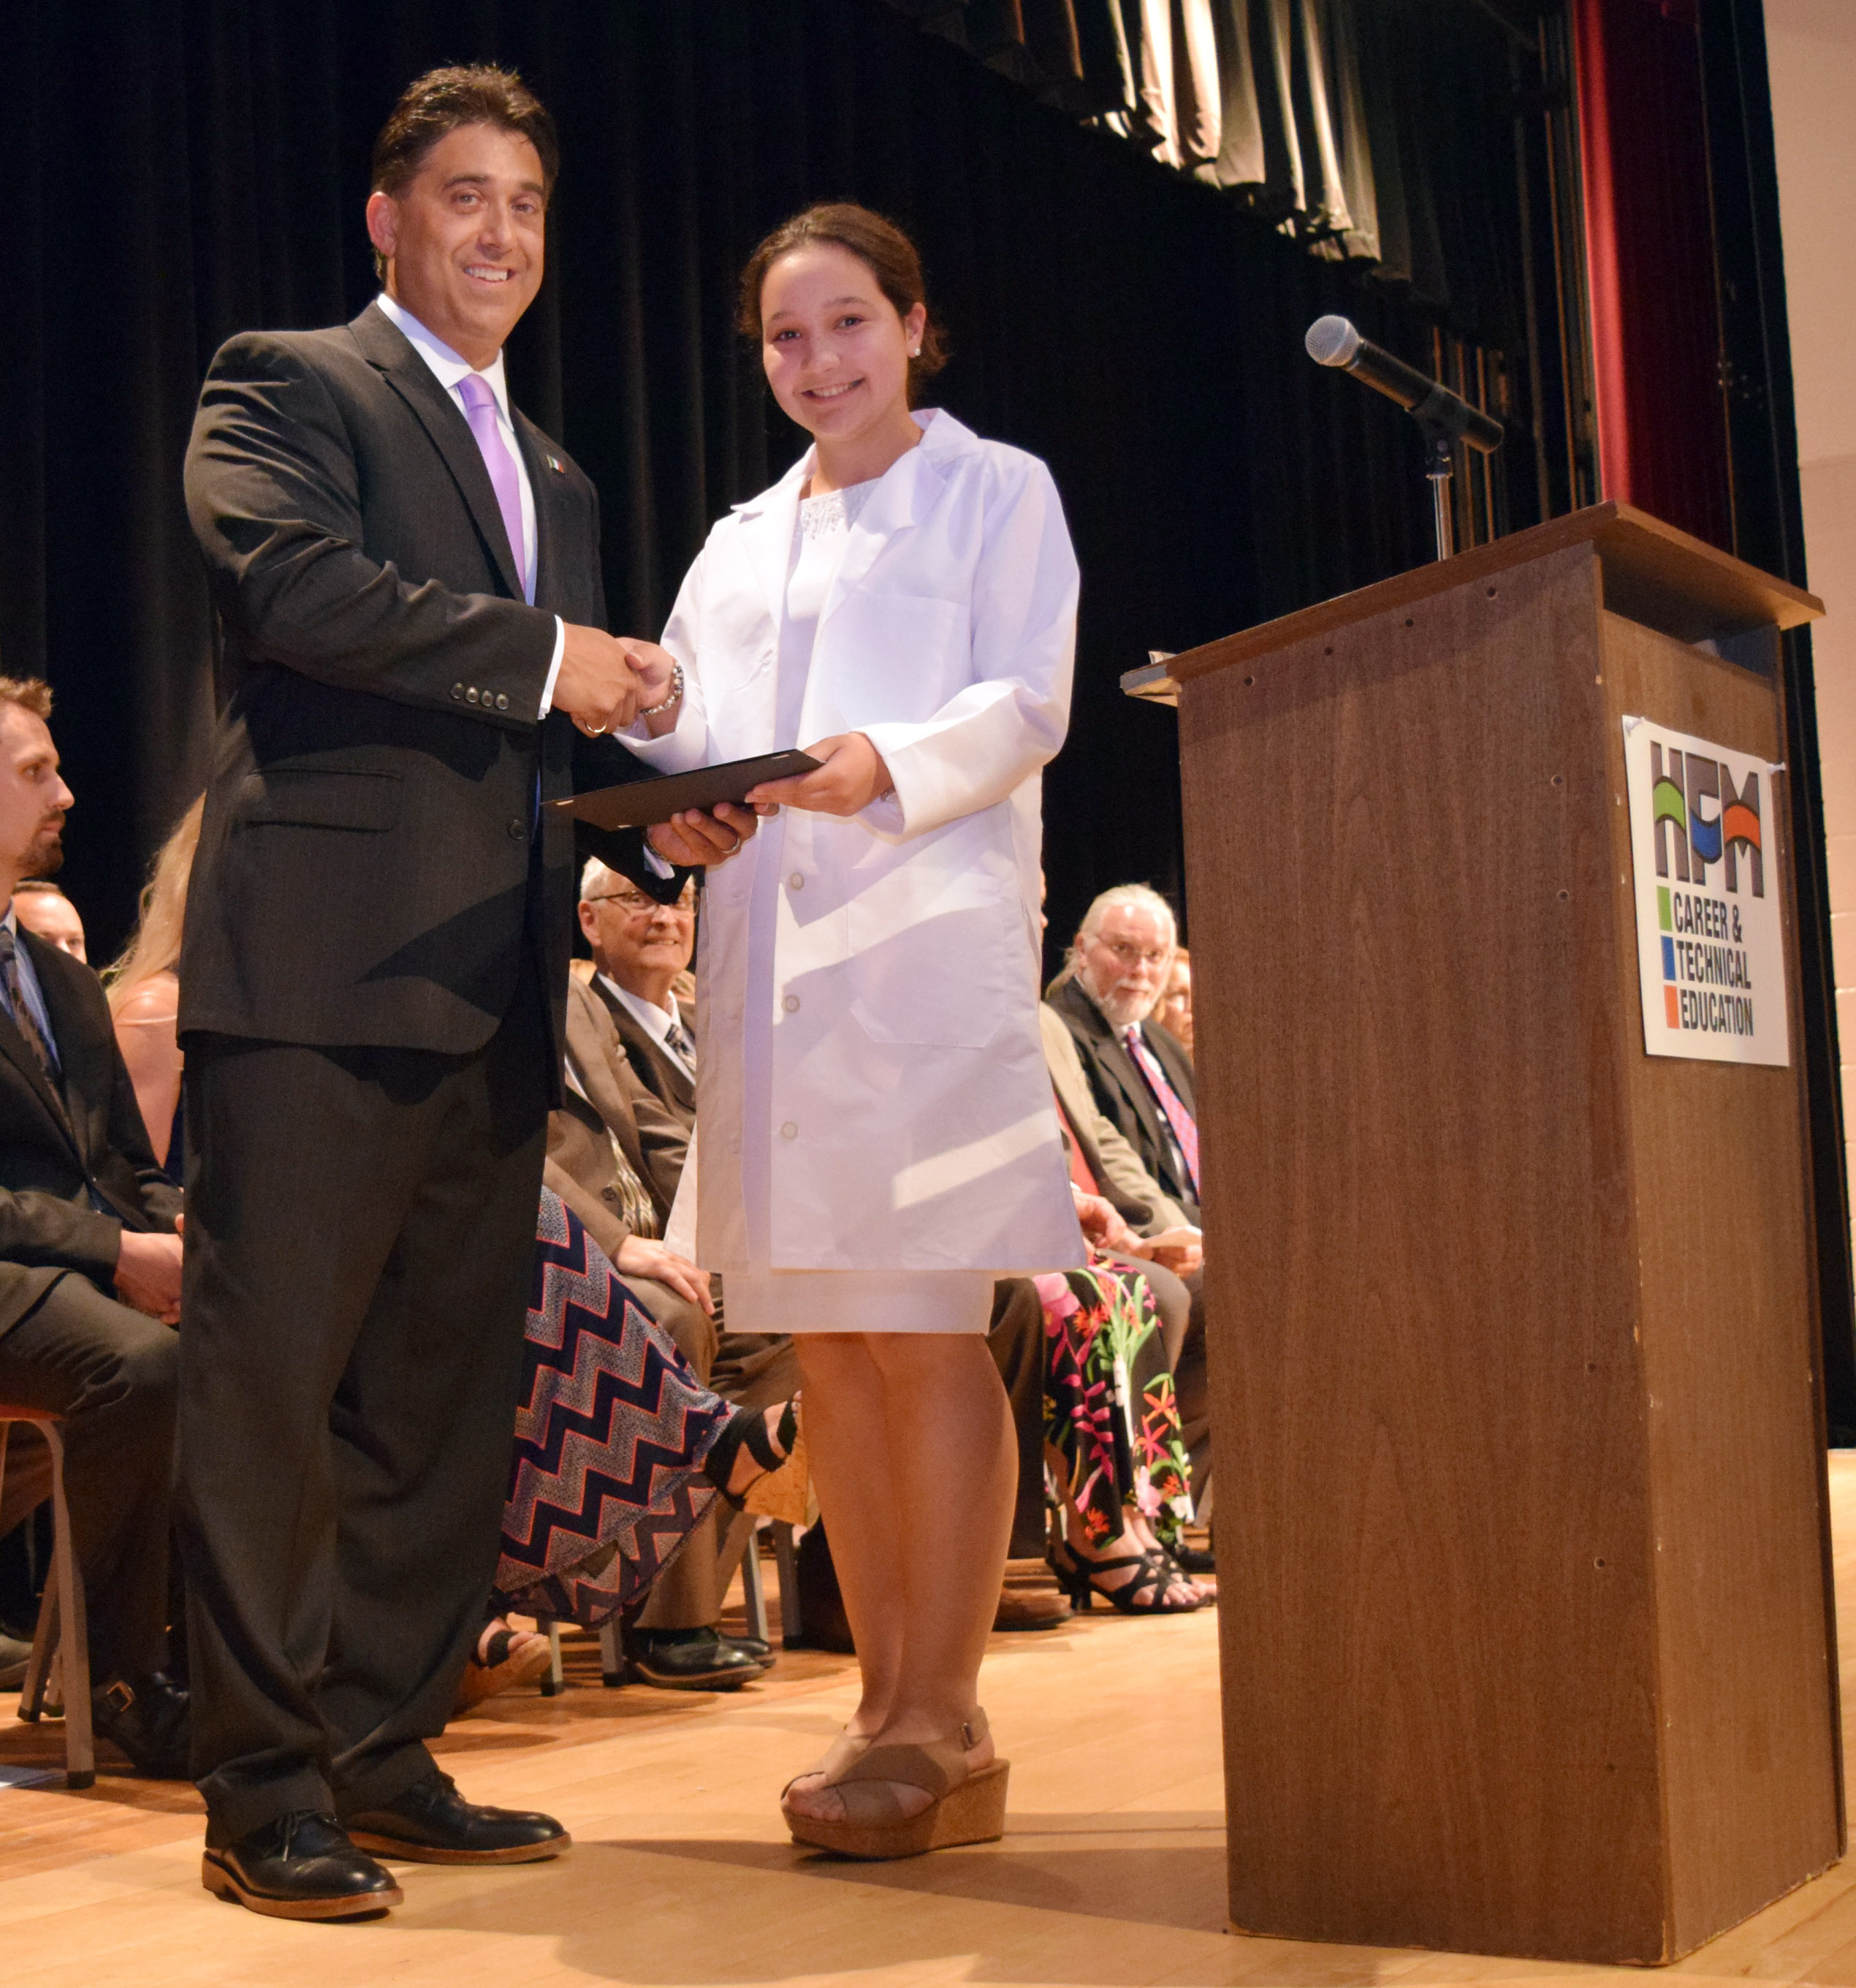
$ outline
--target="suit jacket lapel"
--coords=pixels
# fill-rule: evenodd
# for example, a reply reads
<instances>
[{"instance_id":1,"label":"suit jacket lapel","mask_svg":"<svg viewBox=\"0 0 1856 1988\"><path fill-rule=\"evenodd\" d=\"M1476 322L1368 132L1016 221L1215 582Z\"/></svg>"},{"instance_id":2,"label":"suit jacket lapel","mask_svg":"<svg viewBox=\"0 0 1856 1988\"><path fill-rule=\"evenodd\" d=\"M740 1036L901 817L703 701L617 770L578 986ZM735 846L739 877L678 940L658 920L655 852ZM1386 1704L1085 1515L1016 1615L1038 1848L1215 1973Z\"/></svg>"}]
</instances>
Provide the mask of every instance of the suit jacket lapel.
<instances>
[{"instance_id":1,"label":"suit jacket lapel","mask_svg":"<svg viewBox=\"0 0 1856 1988\"><path fill-rule=\"evenodd\" d=\"M592 984L594 990L610 1012L627 1053L634 1048L641 1050L681 1110L693 1111L697 1106L693 1083L679 1063L650 1036L631 1012L616 999L596 975Z\"/></svg>"},{"instance_id":2,"label":"suit jacket lapel","mask_svg":"<svg viewBox=\"0 0 1856 1988\"><path fill-rule=\"evenodd\" d=\"M1171 1149L1156 1100L1115 1031L1080 984L1073 979L1060 991L1071 1011L1082 1019L1092 1040L1098 1065L1122 1092L1142 1125L1151 1150L1161 1158L1162 1165L1153 1170L1164 1186L1172 1170L1166 1160Z\"/></svg>"},{"instance_id":3,"label":"suit jacket lapel","mask_svg":"<svg viewBox=\"0 0 1856 1988\"><path fill-rule=\"evenodd\" d=\"M0 1008L0 1050L24 1078L80 1163L83 1158L65 1101L52 1086L38 1060L11 1016ZM51 1014L54 1036L59 1036L59 1018L46 984L47 975L39 972L40 987ZM62 1063L65 1054L62 1039L57 1045ZM35 970L40 965L36 951L32 960ZM30 943L27 934L19 934L21 942Z\"/></svg>"},{"instance_id":4,"label":"suit jacket lapel","mask_svg":"<svg viewBox=\"0 0 1856 1988\"><path fill-rule=\"evenodd\" d=\"M525 417L515 410L515 421L533 497L537 539L535 606L572 620L563 604L559 548L562 529L563 476L553 466L559 455Z\"/></svg>"},{"instance_id":5,"label":"suit jacket lapel","mask_svg":"<svg viewBox=\"0 0 1856 1988\"><path fill-rule=\"evenodd\" d=\"M525 596L488 469L464 414L410 343L376 305L370 303L349 326L366 360L380 372L417 418L455 482L508 595L519 602ZM538 520L541 506L537 488Z\"/></svg>"}]
</instances>

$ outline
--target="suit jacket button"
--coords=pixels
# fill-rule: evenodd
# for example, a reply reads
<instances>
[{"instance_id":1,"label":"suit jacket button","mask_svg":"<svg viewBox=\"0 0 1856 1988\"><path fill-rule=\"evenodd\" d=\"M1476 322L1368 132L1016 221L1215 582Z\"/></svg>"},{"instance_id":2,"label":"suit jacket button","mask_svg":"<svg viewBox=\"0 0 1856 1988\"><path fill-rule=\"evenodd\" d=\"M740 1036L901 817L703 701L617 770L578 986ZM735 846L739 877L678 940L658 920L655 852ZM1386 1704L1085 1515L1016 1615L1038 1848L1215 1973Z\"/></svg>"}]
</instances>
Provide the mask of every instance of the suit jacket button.
<instances>
[{"instance_id":1,"label":"suit jacket button","mask_svg":"<svg viewBox=\"0 0 1856 1988\"><path fill-rule=\"evenodd\" d=\"M465 694L465 701L474 705L479 702L479 691L476 687L473 686L468 688Z\"/></svg>"},{"instance_id":2,"label":"suit jacket button","mask_svg":"<svg viewBox=\"0 0 1856 1988\"><path fill-rule=\"evenodd\" d=\"M500 712L505 712L508 708L508 699L506 694L498 694L495 699L495 708Z\"/></svg>"},{"instance_id":3,"label":"suit jacket button","mask_svg":"<svg viewBox=\"0 0 1856 1988\"><path fill-rule=\"evenodd\" d=\"M508 832L511 839L518 840L522 839L527 833L527 826L520 818L511 818L508 825Z\"/></svg>"},{"instance_id":4,"label":"suit jacket button","mask_svg":"<svg viewBox=\"0 0 1856 1988\"><path fill-rule=\"evenodd\" d=\"M461 682L454 684L451 688L451 695L454 701L461 701L464 695L464 685Z\"/></svg>"}]
</instances>

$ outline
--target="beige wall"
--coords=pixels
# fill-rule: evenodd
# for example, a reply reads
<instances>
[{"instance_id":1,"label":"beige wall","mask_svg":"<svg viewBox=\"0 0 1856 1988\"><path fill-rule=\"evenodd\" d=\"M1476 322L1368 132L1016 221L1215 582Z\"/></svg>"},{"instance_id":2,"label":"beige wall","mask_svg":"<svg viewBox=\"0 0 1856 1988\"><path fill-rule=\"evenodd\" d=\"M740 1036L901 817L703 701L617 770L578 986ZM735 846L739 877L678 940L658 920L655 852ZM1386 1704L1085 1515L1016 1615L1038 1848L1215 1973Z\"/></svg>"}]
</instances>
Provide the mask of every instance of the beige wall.
<instances>
[{"instance_id":1,"label":"beige wall","mask_svg":"<svg viewBox=\"0 0 1856 1988\"><path fill-rule=\"evenodd\" d=\"M1846 1129L1856 1134L1856 390L1848 374L1856 344L1856 0L1765 0L1809 581L1828 610L1814 637Z\"/></svg>"}]
</instances>

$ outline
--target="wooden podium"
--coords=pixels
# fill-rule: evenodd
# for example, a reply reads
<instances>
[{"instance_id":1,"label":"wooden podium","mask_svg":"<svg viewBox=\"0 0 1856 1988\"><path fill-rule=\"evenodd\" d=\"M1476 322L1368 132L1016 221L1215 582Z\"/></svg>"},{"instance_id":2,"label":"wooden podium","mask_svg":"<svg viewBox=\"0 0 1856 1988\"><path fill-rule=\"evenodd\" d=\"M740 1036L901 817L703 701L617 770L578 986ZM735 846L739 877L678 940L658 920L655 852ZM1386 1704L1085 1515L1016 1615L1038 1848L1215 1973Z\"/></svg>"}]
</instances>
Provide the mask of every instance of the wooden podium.
<instances>
[{"instance_id":1,"label":"wooden podium","mask_svg":"<svg viewBox=\"0 0 1856 1988\"><path fill-rule=\"evenodd\" d=\"M1247 1933L1604 1962L1667 1963L1828 1866L1844 1837L1791 863L1784 808L1769 803L1764 857L1783 904L1791 1067L1760 1067L1645 1054L1622 722L1627 713L1777 762L1786 750L1777 632L1821 611L1814 599L1623 505L1605 504L1132 673L1129 689L1179 702L1203 1158L1232 1922Z\"/></svg>"}]
</instances>

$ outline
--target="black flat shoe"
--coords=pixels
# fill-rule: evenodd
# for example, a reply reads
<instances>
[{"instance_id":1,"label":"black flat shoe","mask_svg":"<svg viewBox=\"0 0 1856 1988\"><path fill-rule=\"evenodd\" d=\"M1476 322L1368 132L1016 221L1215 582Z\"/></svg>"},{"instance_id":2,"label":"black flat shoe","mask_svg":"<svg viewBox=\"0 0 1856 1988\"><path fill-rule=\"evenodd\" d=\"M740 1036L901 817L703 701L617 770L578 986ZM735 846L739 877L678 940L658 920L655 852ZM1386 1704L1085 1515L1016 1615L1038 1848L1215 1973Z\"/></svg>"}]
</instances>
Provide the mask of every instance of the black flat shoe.
<instances>
[{"instance_id":1,"label":"black flat shoe","mask_svg":"<svg viewBox=\"0 0 1856 1988\"><path fill-rule=\"evenodd\" d=\"M332 1816L312 1811L295 1811L236 1841L214 1840L218 1833L209 1822L201 1882L210 1893L262 1915L290 1919L325 1921L375 1917L403 1902L403 1893L388 1871L358 1848Z\"/></svg>"},{"instance_id":2,"label":"black flat shoe","mask_svg":"<svg viewBox=\"0 0 1856 1988\"><path fill-rule=\"evenodd\" d=\"M1183 1543L1170 1550L1170 1556L1183 1572L1190 1576L1215 1577L1217 1571L1215 1554L1210 1550L1190 1547Z\"/></svg>"},{"instance_id":3,"label":"black flat shoe","mask_svg":"<svg viewBox=\"0 0 1856 1988\"><path fill-rule=\"evenodd\" d=\"M140 1775L159 1780L189 1780L190 1711L188 1694L160 1673L118 1679L92 1693L93 1731L124 1753Z\"/></svg>"},{"instance_id":4,"label":"black flat shoe","mask_svg":"<svg viewBox=\"0 0 1856 1988\"><path fill-rule=\"evenodd\" d=\"M627 1678L663 1688L691 1690L731 1689L759 1679L763 1674L763 1662L735 1639L724 1638L714 1628L675 1631L629 1631L626 1636Z\"/></svg>"},{"instance_id":5,"label":"black flat shoe","mask_svg":"<svg viewBox=\"0 0 1856 1988\"><path fill-rule=\"evenodd\" d=\"M503 1865L539 1861L555 1856L569 1847L572 1839L556 1820L540 1812L516 1811L468 1803L461 1797L450 1777L436 1769L390 1803L343 1817L343 1824L356 1846L376 1854L413 1861L454 1865Z\"/></svg>"}]
</instances>

